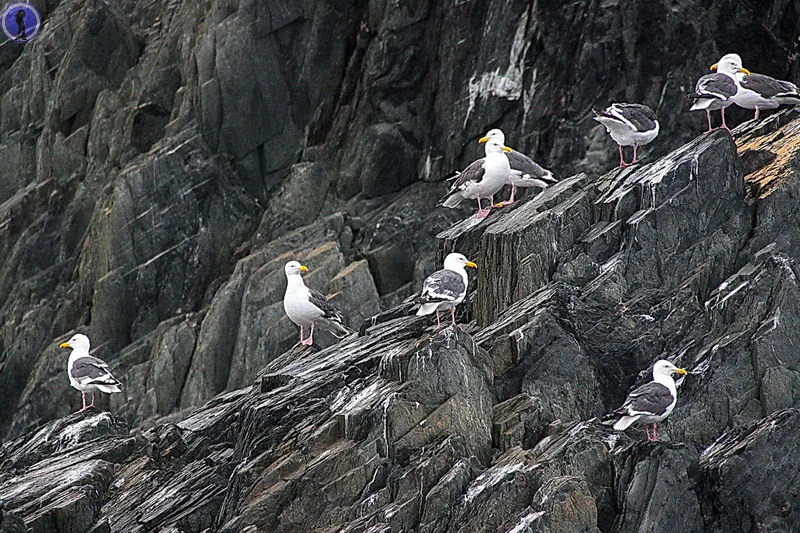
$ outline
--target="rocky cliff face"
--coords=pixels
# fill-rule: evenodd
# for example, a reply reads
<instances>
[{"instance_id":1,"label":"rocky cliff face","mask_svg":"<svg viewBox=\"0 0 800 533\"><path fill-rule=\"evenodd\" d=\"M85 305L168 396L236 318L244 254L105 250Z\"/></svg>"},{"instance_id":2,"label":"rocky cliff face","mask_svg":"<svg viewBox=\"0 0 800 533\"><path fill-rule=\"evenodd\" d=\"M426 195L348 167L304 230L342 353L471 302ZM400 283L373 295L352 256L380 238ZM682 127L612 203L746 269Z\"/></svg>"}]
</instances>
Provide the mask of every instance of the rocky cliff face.
<instances>
[{"instance_id":1,"label":"rocky cliff face","mask_svg":"<svg viewBox=\"0 0 800 533\"><path fill-rule=\"evenodd\" d=\"M114 2L88 0L41 3L46 29L33 43L0 47L0 233L0 434L0 531L373 531L791 531L800 528L796 485L800 380L797 277L800 114L789 110L738 130L735 143L723 132L696 138L705 118L686 114L683 95L716 57L735 48L754 69L785 78L799 75L797 3L778 1L765 12L742 2L405 2ZM562 180L541 195L478 222L465 211L431 210L449 172L479 154L475 139L492 125L507 129L510 143L549 165ZM596 421L648 377L651 362L665 356L690 369L660 444L643 444L637 431L615 435ZM292 349L298 332L282 314L283 263L298 257L312 268L307 283L327 293L361 333L337 344L325 337L312 349ZM455 248L480 263L478 279L460 317L469 327L432 334L429 321L412 317L408 298L445 253ZM613 100L641 100L657 109L663 130L642 166L609 172L617 155L600 127L587 118L590 109ZM81 402L65 378L66 357L56 343L76 330L86 332L126 387L102 406L113 412L69 415Z\"/></svg>"}]
</instances>

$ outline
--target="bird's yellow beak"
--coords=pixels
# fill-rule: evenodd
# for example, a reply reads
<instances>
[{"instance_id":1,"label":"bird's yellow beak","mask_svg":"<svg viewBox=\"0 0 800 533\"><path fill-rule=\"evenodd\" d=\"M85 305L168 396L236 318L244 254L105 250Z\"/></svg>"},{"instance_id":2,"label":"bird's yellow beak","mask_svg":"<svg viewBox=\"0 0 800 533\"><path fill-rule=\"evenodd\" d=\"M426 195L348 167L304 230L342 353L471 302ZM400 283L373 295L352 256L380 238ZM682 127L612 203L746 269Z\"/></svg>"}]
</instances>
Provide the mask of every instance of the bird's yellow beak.
<instances>
[{"instance_id":1,"label":"bird's yellow beak","mask_svg":"<svg viewBox=\"0 0 800 533\"><path fill-rule=\"evenodd\" d=\"M465 264L465 266L471 267L473 268L477 268L477 264L471 261L467 261Z\"/></svg>"},{"instance_id":2,"label":"bird's yellow beak","mask_svg":"<svg viewBox=\"0 0 800 533\"><path fill-rule=\"evenodd\" d=\"M681 375L687 375L687 371L685 369L681 368L677 368L674 372Z\"/></svg>"},{"instance_id":3,"label":"bird's yellow beak","mask_svg":"<svg viewBox=\"0 0 800 533\"><path fill-rule=\"evenodd\" d=\"M308 272L308 268L306 266L302 265L299 268L300 271L303 272Z\"/></svg>"},{"instance_id":4,"label":"bird's yellow beak","mask_svg":"<svg viewBox=\"0 0 800 533\"><path fill-rule=\"evenodd\" d=\"M489 139L489 137L483 137L478 140L479 143L484 143L488 141Z\"/></svg>"},{"instance_id":5,"label":"bird's yellow beak","mask_svg":"<svg viewBox=\"0 0 800 533\"><path fill-rule=\"evenodd\" d=\"M507 152L512 152L513 150L512 148L505 146L503 146L502 149L503 151L509 153Z\"/></svg>"},{"instance_id":6,"label":"bird's yellow beak","mask_svg":"<svg viewBox=\"0 0 800 533\"><path fill-rule=\"evenodd\" d=\"M712 66L711 64L710 70L717 70L718 66L718 64L713 64Z\"/></svg>"},{"instance_id":7,"label":"bird's yellow beak","mask_svg":"<svg viewBox=\"0 0 800 533\"><path fill-rule=\"evenodd\" d=\"M66 348L70 348L71 346L68 342L64 342L64 343L59 344L59 348L63 348L62 349Z\"/></svg>"},{"instance_id":8,"label":"bird's yellow beak","mask_svg":"<svg viewBox=\"0 0 800 533\"><path fill-rule=\"evenodd\" d=\"M740 68L736 70L747 75L750 75L751 73L748 69L744 68Z\"/></svg>"}]
</instances>

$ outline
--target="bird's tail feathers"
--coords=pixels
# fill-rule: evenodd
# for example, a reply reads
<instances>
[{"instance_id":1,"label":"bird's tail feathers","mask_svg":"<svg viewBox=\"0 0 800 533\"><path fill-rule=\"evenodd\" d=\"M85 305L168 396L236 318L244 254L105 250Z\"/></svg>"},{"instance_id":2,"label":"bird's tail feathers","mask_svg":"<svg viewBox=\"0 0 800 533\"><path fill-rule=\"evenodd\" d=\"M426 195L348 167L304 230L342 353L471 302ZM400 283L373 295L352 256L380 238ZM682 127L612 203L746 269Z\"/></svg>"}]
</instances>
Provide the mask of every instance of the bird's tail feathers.
<instances>
[{"instance_id":1,"label":"bird's tail feathers","mask_svg":"<svg viewBox=\"0 0 800 533\"><path fill-rule=\"evenodd\" d=\"M101 384L96 385L97 389L103 392L108 393L117 393L121 392L121 383L116 383L118 384L114 384L100 385Z\"/></svg>"},{"instance_id":2,"label":"bird's tail feathers","mask_svg":"<svg viewBox=\"0 0 800 533\"><path fill-rule=\"evenodd\" d=\"M614 429L620 431L626 429L640 418L637 416L622 416L613 426Z\"/></svg>"},{"instance_id":3,"label":"bird's tail feathers","mask_svg":"<svg viewBox=\"0 0 800 533\"><path fill-rule=\"evenodd\" d=\"M330 320L328 325L330 333L334 335L336 338L340 339L349 335L354 332L338 320Z\"/></svg>"},{"instance_id":4,"label":"bird's tail feathers","mask_svg":"<svg viewBox=\"0 0 800 533\"><path fill-rule=\"evenodd\" d=\"M704 110L708 108L716 100L712 98L705 98L693 95L689 95L696 98L697 98L690 110Z\"/></svg>"},{"instance_id":5,"label":"bird's tail feathers","mask_svg":"<svg viewBox=\"0 0 800 533\"><path fill-rule=\"evenodd\" d=\"M418 316L430 315L437 309L438 303L428 303L426 304L422 304L416 314Z\"/></svg>"},{"instance_id":6,"label":"bird's tail feathers","mask_svg":"<svg viewBox=\"0 0 800 533\"><path fill-rule=\"evenodd\" d=\"M461 192L456 192L451 195L445 198L438 203L437 206L445 206L443 207L453 208L460 204L464 199L463 194L462 196Z\"/></svg>"}]
</instances>

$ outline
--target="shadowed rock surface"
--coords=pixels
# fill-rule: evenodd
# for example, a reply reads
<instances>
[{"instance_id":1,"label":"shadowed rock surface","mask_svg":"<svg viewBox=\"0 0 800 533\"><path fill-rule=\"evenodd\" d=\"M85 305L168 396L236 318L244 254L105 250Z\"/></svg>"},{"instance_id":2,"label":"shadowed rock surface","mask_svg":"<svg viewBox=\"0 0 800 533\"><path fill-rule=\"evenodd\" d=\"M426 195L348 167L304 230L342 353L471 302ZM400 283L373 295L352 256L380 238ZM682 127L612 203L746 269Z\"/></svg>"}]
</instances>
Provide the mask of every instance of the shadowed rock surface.
<instances>
[{"instance_id":1,"label":"shadowed rock surface","mask_svg":"<svg viewBox=\"0 0 800 533\"><path fill-rule=\"evenodd\" d=\"M65 0L40 4L45 30L32 43L0 45L0 367L0 531L72 532L440 531L593 532L799 530L796 471L800 377L797 265L800 248L800 112L786 110L738 127L734 141L724 132L695 137L705 127L702 113L688 114L684 95L722 54L736 49L751 69L788 80L800 77L797 2L778 0L766 8L742 1L565 2L508 0L485 2L216 2ZM561 182L477 222L471 205L452 211L432 208L446 188L441 181L482 153L476 139L492 126L505 129L510 144L551 168ZM652 363L666 357L691 371L681 384L676 410L659 429L663 444L643 443L640 429L614 434L597 419L620 404L630 389L649 380ZM328 295L358 332L341 342L320 333L313 348L296 348L298 330L283 314L284 263L292 258L309 265L308 285ZM412 297L448 251L460 251L480 265L458 317L464 328L432 332L432 317L415 318ZM589 112L613 101L640 101L657 109L662 133L644 152L644 165L617 170L615 146ZM72 415L81 398L65 379L67 354L56 345L78 330L91 336L94 354L108 361L124 392L98 398L102 410ZM732 124L751 112L731 110Z\"/></svg>"}]
</instances>

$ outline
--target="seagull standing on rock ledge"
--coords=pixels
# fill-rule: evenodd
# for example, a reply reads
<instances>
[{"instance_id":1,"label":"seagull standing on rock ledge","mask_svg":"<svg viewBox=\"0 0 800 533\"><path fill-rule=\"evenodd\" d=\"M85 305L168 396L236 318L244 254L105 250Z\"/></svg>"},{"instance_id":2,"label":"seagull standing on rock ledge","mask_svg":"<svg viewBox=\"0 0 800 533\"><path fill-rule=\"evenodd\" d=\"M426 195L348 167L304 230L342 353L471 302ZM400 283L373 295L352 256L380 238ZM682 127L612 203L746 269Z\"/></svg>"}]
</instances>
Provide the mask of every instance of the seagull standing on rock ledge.
<instances>
[{"instance_id":1,"label":"seagull standing on rock ledge","mask_svg":"<svg viewBox=\"0 0 800 533\"><path fill-rule=\"evenodd\" d=\"M508 179L510 170L509 160L504 154L513 151L496 139L490 139L486 144L485 150L486 156L473 162L457 175L456 179L447 194L437 205L452 208L456 207L465 199L475 199L478 203L477 219L481 219L486 217L489 213L494 200L493 196L505 185ZM491 200L489 208L483 209L481 198Z\"/></svg>"},{"instance_id":2,"label":"seagull standing on rock ledge","mask_svg":"<svg viewBox=\"0 0 800 533\"><path fill-rule=\"evenodd\" d=\"M302 278L301 273L309 271L307 267L302 265L297 261L291 261L285 264L285 272L287 279L287 286L283 302L285 311L290 320L300 327L300 344L309 346L313 344L313 336L316 323L320 324L338 338L346 337L351 332L343 325L344 317L338 310L329 303L324 295L306 286ZM309 337L304 339L304 329L309 328Z\"/></svg>"},{"instance_id":3,"label":"seagull standing on rock ledge","mask_svg":"<svg viewBox=\"0 0 800 533\"><path fill-rule=\"evenodd\" d=\"M455 315L455 307L462 302L467 293L468 277L465 267L477 268L477 264L469 260L463 255L459 253L451 253L444 259L444 268L433 273L425 279L421 294L416 301L422 304L416 314L422 316L436 313L437 325L437 332L442 326L439 316L439 311L450 309L452 325L456 326Z\"/></svg>"},{"instance_id":4,"label":"seagull standing on rock ledge","mask_svg":"<svg viewBox=\"0 0 800 533\"><path fill-rule=\"evenodd\" d=\"M499 207L509 205L515 203L515 196L517 187L538 187L543 189L557 182L550 171L543 168L526 155L512 149L505 154L509 161L510 169L509 176L505 184L511 185L511 194L509 200L496 204L495 207ZM479 139L479 143L485 143L492 139L497 139L501 144L505 144L505 136L502 130L496 128L487 132L485 136Z\"/></svg>"},{"instance_id":5,"label":"seagull standing on rock ledge","mask_svg":"<svg viewBox=\"0 0 800 533\"><path fill-rule=\"evenodd\" d=\"M654 442L658 441L657 424L667 418L674 409L677 398L676 385L672 375L677 373L684 376L688 373L685 369L679 368L667 360L660 360L655 363L652 373L653 381L637 388L628 395L622 407L614 411L613 415L619 417L613 427L616 430L624 430L634 423L643 422L648 441ZM647 427L648 423L653 425L652 437Z\"/></svg>"},{"instance_id":6,"label":"seagull standing on rock ledge","mask_svg":"<svg viewBox=\"0 0 800 533\"><path fill-rule=\"evenodd\" d=\"M710 110L720 110L722 122L721 127L731 133L725 121L725 108L734 103L734 98L738 91L736 76L738 72L743 72L740 57L736 54L727 54L721 58L719 62L711 67L716 73L704 75L697 81L695 93L688 95L695 101L690 110L706 110L708 125L707 134L713 132Z\"/></svg>"},{"instance_id":7,"label":"seagull standing on rock ledge","mask_svg":"<svg viewBox=\"0 0 800 533\"><path fill-rule=\"evenodd\" d=\"M94 392L99 391L107 393L116 393L121 392L121 383L111 373L107 363L98 358L89 355L90 343L89 338L82 334L76 334L70 340L59 345L61 349L72 348L68 362L68 375L71 386L80 391L82 395L83 407L76 414L95 406ZM87 406L85 392L91 392L92 396L91 403Z\"/></svg>"},{"instance_id":8,"label":"seagull standing on rock ledge","mask_svg":"<svg viewBox=\"0 0 800 533\"><path fill-rule=\"evenodd\" d=\"M602 124L619 147L620 167L623 168L638 163L637 154L637 146L649 144L659 134L659 123L653 110L644 104L615 103L602 111L594 110L595 115L594 119ZM633 158L630 164L624 161L624 146L633 146Z\"/></svg>"}]
</instances>

